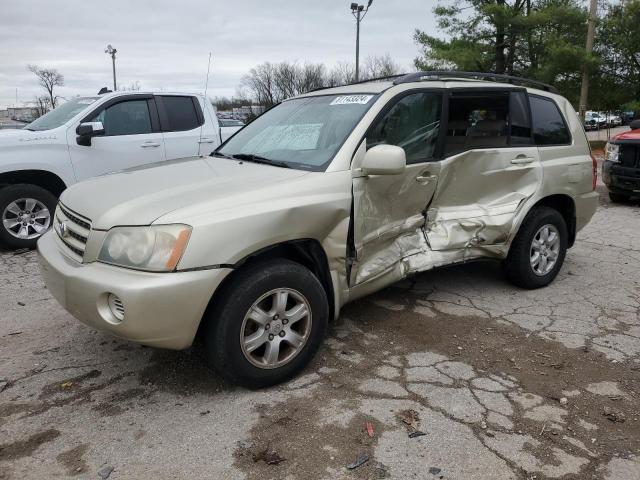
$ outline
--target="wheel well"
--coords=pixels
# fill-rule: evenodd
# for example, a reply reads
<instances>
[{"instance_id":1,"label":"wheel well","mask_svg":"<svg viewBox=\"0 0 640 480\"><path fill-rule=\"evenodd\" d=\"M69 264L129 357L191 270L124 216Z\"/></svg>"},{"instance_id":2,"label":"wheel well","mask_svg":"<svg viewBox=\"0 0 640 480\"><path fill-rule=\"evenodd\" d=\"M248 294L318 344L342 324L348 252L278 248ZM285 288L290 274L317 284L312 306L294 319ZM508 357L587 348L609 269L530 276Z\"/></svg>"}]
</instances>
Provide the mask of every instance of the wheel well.
<instances>
[{"instance_id":1,"label":"wheel well","mask_svg":"<svg viewBox=\"0 0 640 480\"><path fill-rule=\"evenodd\" d=\"M537 202L534 206L546 206L557 210L563 217L566 223L569 235L568 242L568 247L570 248L574 245L576 236L576 220L575 205L574 201L570 196L561 194L556 194L544 198Z\"/></svg>"},{"instance_id":2,"label":"wheel well","mask_svg":"<svg viewBox=\"0 0 640 480\"><path fill-rule=\"evenodd\" d=\"M16 184L29 184L36 185L47 190L57 197L67 188L63 180L55 174L42 170L19 170L17 171L0 173L0 187Z\"/></svg>"},{"instance_id":3,"label":"wheel well","mask_svg":"<svg viewBox=\"0 0 640 480\"><path fill-rule=\"evenodd\" d=\"M218 287L209 302L207 312L211 309L215 303L218 296L231 281L237 275L247 266L266 260L285 259L301 264L307 268L318 278L326 292L329 305L329 321L333 320L334 314L334 301L333 286L325 252L320 243L313 239L300 239L272 245L259 250L249 255L234 265L234 271L229 274ZM201 334L205 322L201 322L198 332L197 337Z\"/></svg>"}]
</instances>

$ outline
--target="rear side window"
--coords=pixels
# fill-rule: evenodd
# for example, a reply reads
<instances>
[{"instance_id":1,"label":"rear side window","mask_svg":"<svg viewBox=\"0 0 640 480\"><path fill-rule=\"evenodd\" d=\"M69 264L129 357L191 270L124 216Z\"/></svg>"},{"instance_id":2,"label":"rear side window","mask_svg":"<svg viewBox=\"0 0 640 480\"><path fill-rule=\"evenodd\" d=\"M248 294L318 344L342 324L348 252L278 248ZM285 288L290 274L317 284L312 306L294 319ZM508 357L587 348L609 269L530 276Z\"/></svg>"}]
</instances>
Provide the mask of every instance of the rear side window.
<instances>
[{"instance_id":1,"label":"rear side window","mask_svg":"<svg viewBox=\"0 0 640 480\"><path fill-rule=\"evenodd\" d=\"M571 143L571 136L567 126L557 105L553 100L546 98L531 95L529 98L532 112L532 118L534 138L535 144L540 146L549 145L566 145Z\"/></svg>"},{"instance_id":2,"label":"rear side window","mask_svg":"<svg viewBox=\"0 0 640 480\"><path fill-rule=\"evenodd\" d=\"M162 101L166 115L165 119L161 117L163 131L185 131L194 129L200 126L201 124L194 102L193 97L185 96L162 96Z\"/></svg>"},{"instance_id":3,"label":"rear side window","mask_svg":"<svg viewBox=\"0 0 640 480\"><path fill-rule=\"evenodd\" d=\"M450 98L448 114L449 118L445 147L445 154L451 154L478 148L508 147L508 129L509 93L498 93L479 96L467 95L455 95Z\"/></svg>"},{"instance_id":4,"label":"rear side window","mask_svg":"<svg viewBox=\"0 0 640 480\"><path fill-rule=\"evenodd\" d=\"M404 148L406 155L406 160L408 164L423 162L433 158L439 134L442 103L442 97L440 93L422 92L410 94L397 101L377 123L367 136L367 148L383 144L394 145Z\"/></svg>"}]
</instances>

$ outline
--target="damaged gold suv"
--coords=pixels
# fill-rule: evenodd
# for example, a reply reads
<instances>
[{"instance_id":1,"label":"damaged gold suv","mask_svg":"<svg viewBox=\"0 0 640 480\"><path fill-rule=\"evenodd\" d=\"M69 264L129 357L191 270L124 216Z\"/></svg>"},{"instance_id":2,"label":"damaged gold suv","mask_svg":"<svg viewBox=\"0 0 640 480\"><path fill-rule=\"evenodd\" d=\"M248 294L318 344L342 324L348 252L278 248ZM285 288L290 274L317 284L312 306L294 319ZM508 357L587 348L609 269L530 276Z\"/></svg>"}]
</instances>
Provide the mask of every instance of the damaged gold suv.
<instances>
[{"instance_id":1,"label":"damaged gold suv","mask_svg":"<svg viewBox=\"0 0 640 480\"><path fill-rule=\"evenodd\" d=\"M524 289L547 286L559 272L568 248L596 210L595 167L582 126L569 102L548 86L510 77L460 72L422 72L384 80L316 91L282 102L239 131L209 157L188 158L105 176L74 185L62 194L51 231L37 242L42 269L49 290L68 311L84 323L117 336L152 346L183 350L201 338L210 363L230 380L251 387L272 385L294 376L310 361L322 341L329 321L337 317L344 304L418 272L482 258L502 260L509 280Z\"/></svg>"}]
</instances>

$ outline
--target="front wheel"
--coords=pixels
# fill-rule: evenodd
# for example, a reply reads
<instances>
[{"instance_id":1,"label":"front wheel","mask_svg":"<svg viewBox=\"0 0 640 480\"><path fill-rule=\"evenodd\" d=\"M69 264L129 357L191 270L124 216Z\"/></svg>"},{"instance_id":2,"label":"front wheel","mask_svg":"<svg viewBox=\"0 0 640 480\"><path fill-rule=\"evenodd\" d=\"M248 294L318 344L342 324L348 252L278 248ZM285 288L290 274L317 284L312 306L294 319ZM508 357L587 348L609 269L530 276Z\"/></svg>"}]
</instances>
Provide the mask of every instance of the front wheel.
<instances>
[{"instance_id":1,"label":"front wheel","mask_svg":"<svg viewBox=\"0 0 640 480\"><path fill-rule=\"evenodd\" d=\"M513 242L504 265L507 277L514 284L523 288L532 289L543 287L552 282L558 273L563 263L566 254L568 239L567 227L563 217L557 210L542 206L533 208L527 216Z\"/></svg>"},{"instance_id":2,"label":"front wheel","mask_svg":"<svg viewBox=\"0 0 640 480\"><path fill-rule=\"evenodd\" d=\"M18 184L5 187L0 190L0 213L2 217L2 225L0 229L0 242L15 248L34 248L38 238L48 230L51 226L57 199L52 193L36 185L24 184Z\"/></svg>"},{"instance_id":3,"label":"front wheel","mask_svg":"<svg viewBox=\"0 0 640 480\"><path fill-rule=\"evenodd\" d=\"M302 370L313 357L322 341L326 332L329 312L326 292L317 278L306 268L294 262L283 260L276 260L252 265L237 273L218 295L218 300L208 317L203 340L210 365L232 382L251 388L267 387L288 380Z\"/></svg>"}]
</instances>

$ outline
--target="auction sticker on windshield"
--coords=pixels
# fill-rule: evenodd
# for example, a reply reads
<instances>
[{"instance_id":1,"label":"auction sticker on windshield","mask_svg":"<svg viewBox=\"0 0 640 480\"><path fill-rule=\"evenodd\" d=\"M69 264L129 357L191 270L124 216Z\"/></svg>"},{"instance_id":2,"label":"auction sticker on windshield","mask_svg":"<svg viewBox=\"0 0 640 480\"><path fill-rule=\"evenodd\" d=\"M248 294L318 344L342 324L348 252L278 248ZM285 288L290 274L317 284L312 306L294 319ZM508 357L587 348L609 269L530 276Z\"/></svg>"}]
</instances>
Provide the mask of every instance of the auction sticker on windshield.
<instances>
[{"instance_id":1,"label":"auction sticker on windshield","mask_svg":"<svg viewBox=\"0 0 640 480\"><path fill-rule=\"evenodd\" d=\"M340 96L335 98L329 105L338 105L359 104L367 104L370 99L373 98L373 95L351 95L347 96Z\"/></svg>"}]
</instances>

